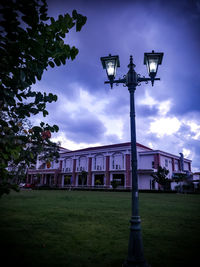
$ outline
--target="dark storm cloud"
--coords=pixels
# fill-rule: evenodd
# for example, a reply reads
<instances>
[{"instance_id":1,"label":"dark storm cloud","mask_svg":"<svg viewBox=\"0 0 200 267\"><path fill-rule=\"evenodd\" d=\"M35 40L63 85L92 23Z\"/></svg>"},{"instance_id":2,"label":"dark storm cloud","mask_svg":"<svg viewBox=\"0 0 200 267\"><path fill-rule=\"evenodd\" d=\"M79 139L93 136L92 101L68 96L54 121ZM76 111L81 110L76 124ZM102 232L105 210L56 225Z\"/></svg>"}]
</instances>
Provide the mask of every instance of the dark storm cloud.
<instances>
[{"instance_id":1,"label":"dark storm cloud","mask_svg":"<svg viewBox=\"0 0 200 267\"><path fill-rule=\"evenodd\" d=\"M200 140L196 140L192 139L190 141L185 144L185 148L190 150L195 156L192 163L194 167L195 167L199 168L200 156L199 152L200 150Z\"/></svg>"},{"instance_id":2,"label":"dark storm cloud","mask_svg":"<svg viewBox=\"0 0 200 267\"><path fill-rule=\"evenodd\" d=\"M82 118L73 120L67 122L65 126L64 126L66 137L78 143L84 142L85 143L96 143L97 141L102 139L102 135L103 135L105 131L105 127L104 126L100 121L95 118Z\"/></svg>"},{"instance_id":3,"label":"dark storm cloud","mask_svg":"<svg viewBox=\"0 0 200 267\"><path fill-rule=\"evenodd\" d=\"M166 84L167 90L163 92L161 97L173 95L177 98L176 113L182 112L181 107L181 99L187 99L190 103L187 104L189 109L194 101L193 107L198 108L194 96L197 92L193 84L199 84L199 79L197 73L192 76L187 78L188 69L193 69L198 68L200 52L199 49L199 41L200 37L199 30L199 16L198 1L118 1L113 1L55 1L48 1L51 14L70 12L75 8L81 13L88 17L87 23L79 34L73 31L66 40L78 47L80 52L75 61L67 63L66 68L59 69L61 79L65 85L71 82L76 81L85 86L91 92L101 91L104 86L103 82L106 78L105 72L101 68L100 57L111 53L120 55L121 67L117 72L125 74L127 71L127 66L130 54L133 54L137 67L137 71L142 74L146 74L146 70L143 65L143 53L148 50L155 49L165 52L163 63L158 73ZM188 100L186 84L190 84L190 90L191 98ZM187 80L183 82L181 77L179 77L179 73L184 76ZM70 89L66 88L66 93L71 93ZM176 80L180 81L176 88ZM186 92L181 94L180 90ZM142 95L142 90L138 93ZM156 83L155 87L160 86ZM191 51L191 45L194 46Z\"/></svg>"},{"instance_id":4,"label":"dark storm cloud","mask_svg":"<svg viewBox=\"0 0 200 267\"><path fill-rule=\"evenodd\" d=\"M124 114L125 115L129 114L129 96L127 92L124 94L121 92L117 91L118 88L115 88L115 90L111 90L110 94L111 98L111 101L107 104L105 106L103 110L104 114L108 114L107 115L116 117ZM127 90L126 88L123 89Z\"/></svg>"},{"instance_id":5,"label":"dark storm cloud","mask_svg":"<svg viewBox=\"0 0 200 267\"><path fill-rule=\"evenodd\" d=\"M143 117L154 117L158 115L158 108L156 106L152 106L151 108L151 106L143 105L138 105L136 108L137 115Z\"/></svg>"},{"instance_id":6,"label":"dark storm cloud","mask_svg":"<svg viewBox=\"0 0 200 267\"><path fill-rule=\"evenodd\" d=\"M171 113L177 115L181 115L185 114L189 112L200 112L200 107L199 103L200 95L200 74L199 77L192 77L192 74L190 79L186 79L185 77L181 77L179 81L175 81L175 86L171 87L174 89L173 94L176 101L175 105L171 108Z\"/></svg>"},{"instance_id":7,"label":"dark storm cloud","mask_svg":"<svg viewBox=\"0 0 200 267\"><path fill-rule=\"evenodd\" d=\"M59 125L60 131L65 133L65 135L68 139L77 143L82 143L80 142L89 143L96 143L103 138L104 135L106 130L102 122L94 115L86 110L80 109L82 110L77 111L74 116L67 112L63 113L63 116L59 116L62 114L57 114L57 117L54 116L54 123L56 123Z\"/></svg>"},{"instance_id":8,"label":"dark storm cloud","mask_svg":"<svg viewBox=\"0 0 200 267\"><path fill-rule=\"evenodd\" d=\"M191 130L190 126L186 125L187 124L182 124L177 134L182 135L180 136L184 136L190 134L191 134Z\"/></svg>"}]
</instances>

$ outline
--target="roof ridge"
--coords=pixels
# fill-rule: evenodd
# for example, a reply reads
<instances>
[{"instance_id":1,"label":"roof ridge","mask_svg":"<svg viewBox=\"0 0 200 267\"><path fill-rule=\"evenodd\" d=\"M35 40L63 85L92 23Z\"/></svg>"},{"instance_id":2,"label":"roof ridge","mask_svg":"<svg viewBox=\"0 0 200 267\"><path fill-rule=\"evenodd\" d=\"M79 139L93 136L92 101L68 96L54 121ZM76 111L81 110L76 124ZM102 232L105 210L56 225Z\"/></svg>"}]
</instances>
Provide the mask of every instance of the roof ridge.
<instances>
[{"instance_id":1,"label":"roof ridge","mask_svg":"<svg viewBox=\"0 0 200 267\"><path fill-rule=\"evenodd\" d=\"M93 150L106 148L110 148L124 146L130 146L131 144L131 142L123 142L125 143L121 143L106 145L91 147L84 148L76 150L72 150L66 153L75 152ZM152 149L137 142L136 145L136 146L144 148L149 150L153 150Z\"/></svg>"}]
</instances>

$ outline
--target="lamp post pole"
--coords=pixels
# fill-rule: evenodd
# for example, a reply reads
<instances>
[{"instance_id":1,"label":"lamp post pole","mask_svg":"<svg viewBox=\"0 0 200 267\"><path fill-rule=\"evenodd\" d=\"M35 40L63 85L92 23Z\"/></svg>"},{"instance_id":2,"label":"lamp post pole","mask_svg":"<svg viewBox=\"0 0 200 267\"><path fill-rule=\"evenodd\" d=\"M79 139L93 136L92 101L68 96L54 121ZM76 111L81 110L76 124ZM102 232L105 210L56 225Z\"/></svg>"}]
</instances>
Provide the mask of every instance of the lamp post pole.
<instances>
[{"instance_id":1,"label":"lamp post pole","mask_svg":"<svg viewBox=\"0 0 200 267\"><path fill-rule=\"evenodd\" d=\"M132 216L130 222L131 223L130 230L129 242L128 251L128 255L127 259L123 265L129 267L136 266L141 267L148 266L144 258L143 247L142 237L141 230L141 222L139 214L138 191L138 187L137 164L137 159L136 140L136 136L135 113L135 105L134 96L137 84L137 75L134 69L135 65L133 63L132 55L130 58L129 70L127 76L127 85L130 95L130 111L131 145L131 154L132 158L131 162L132 172Z\"/></svg>"},{"instance_id":2,"label":"lamp post pole","mask_svg":"<svg viewBox=\"0 0 200 267\"><path fill-rule=\"evenodd\" d=\"M147 65L150 78L141 77L134 71L135 65L133 62L133 58L134 57L130 56L130 62L128 66L129 70L127 74L123 79L115 80L116 68L120 66L119 61L119 57L117 56L102 57L101 59L104 70L106 68L109 81L104 82L110 84L112 89L114 83L118 84L122 83L128 88L130 95L130 115L131 137L131 152L132 160L131 158L132 176L132 214L130 222L131 223L128 250L128 256L123 266L126 267L147 267L148 265L144 257L142 237L141 228L141 222L139 214L138 184L137 161L136 136L135 113L135 105L134 96L136 88L139 83L151 81L153 87L153 85L155 80L160 80L160 78L155 78L157 71L158 67L162 62L163 53L155 53L153 50L152 53L145 53L144 62Z\"/></svg>"}]
</instances>

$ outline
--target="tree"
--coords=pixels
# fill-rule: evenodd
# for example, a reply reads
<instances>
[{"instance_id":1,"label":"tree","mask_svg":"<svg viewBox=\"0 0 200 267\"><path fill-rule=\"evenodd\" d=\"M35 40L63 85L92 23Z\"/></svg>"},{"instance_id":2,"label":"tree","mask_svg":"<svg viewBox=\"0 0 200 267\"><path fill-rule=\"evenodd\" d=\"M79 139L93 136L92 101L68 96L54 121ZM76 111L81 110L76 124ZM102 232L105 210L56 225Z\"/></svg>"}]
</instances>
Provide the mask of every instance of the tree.
<instances>
[{"instance_id":1,"label":"tree","mask_svg":"<svg viewBox=\"0 0 200 267\"><path fill-rule=\"evenodd\" d=\"M111 181L111 184L114 190L115 189L117 188L119 184L118 181L116 181L115 179Z\"/></svg>"},{"instance_id":2,"label":"tree","mask_svg":"<svg viewBox=\"0 0 200 267\"><path fill-rule=\"evenodd\" d=\"M165 167L163 168L160 166L159 165L157 172L156 172L153 174L150 175L155 179L152 181L155 181L162 186L164 190L166 190L170 189L170 180L171 179L167 178L168 173L169 175L169 169L168 171Z\"/></svg>"},{"instance_id":3,"label":"tree","mask_svg":"<svg viewBox=\"0 0 200 267\"><path fill-rule=\"evenodd\" d=\"M86 17L79 14L74 10L70 16L69 14L59 15L57 20L47 15L47 5L46 0L2 0L0 8L0 53L1 57L0 64L0 146L0 193L9 192L9 186L13 187L12 183L8 182L12 180L12 176L8 170L9 163L17 165L24 162L28 165L32 164L36 162L37 155L43 153L43 157L49 161L58 156L58 146L50 140L51 133L59 131L57 124L52 126L41 121L39 126L27 127L26 119L41 112L45 118L48 114L46 108L46 104L57 100L57 96L51 93L43 93L31 90L31 85L37 82L35 80L41 80L44 70L65 64L68 59L74 60L78 52L77 48L64 43L64 39L69 30L76 26L76 31L80 31L82 27L86 22Z\"/></svg>"},{"instance_id":4,"label":"tree","mask_svg":"<svg viewBox=\"0 0 200 267\"><path fill-rule=\"evenodd\" d=\"M192 181L192 176L190 172L183 172L179 173L175 173L173 176L173 182L174 180L177 184L177 187L176 188L178 192L191 191L193 192L194 190L194 185Z\"/></svg>"},{"instance_id":5,"label":"tree","mask_svg":"<svg viewBox=\"0 0 200 267\"><path fill-rule=\"evenodd\" d=\"M188 177L188 174L186 173L176 173L173 175L173 179L178 185L179 182L186 181Z\"/></svg>"}]
</instances>

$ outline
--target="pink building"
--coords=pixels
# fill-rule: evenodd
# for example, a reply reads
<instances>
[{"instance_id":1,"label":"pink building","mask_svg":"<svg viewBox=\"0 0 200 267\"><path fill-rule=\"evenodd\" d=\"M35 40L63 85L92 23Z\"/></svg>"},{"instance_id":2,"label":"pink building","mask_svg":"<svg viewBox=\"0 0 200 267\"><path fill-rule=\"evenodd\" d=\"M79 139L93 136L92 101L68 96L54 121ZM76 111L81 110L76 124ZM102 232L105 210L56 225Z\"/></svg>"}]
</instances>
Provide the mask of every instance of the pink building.
<instances>
[{"instance_id":1,"label":"pink building","mask_svg":"<svg viewBox=\"0 0 200 267\"><path fill-rule=\"evenodd\" d=\"M70 186L75 187L87 186L88 187L104 187L111 188L111 182L115 180L121 188L131 188L131 146L130 141L126 143L116 144L82 149L74 151L64 150L60 151L60 158L58 163L52 162L51 167L48 169L45 163L38 162L35 169L28 169L27 183L36 183L40 185L45 185L61 187L61 188ZM168 178L172 178L173 173L185 171L191 172L191 160L181 158L181 157L158 150L153 150L147 147L137 143L138 173L138 179L139 189L158 189L158 184L154 182L151 174L157 171L158 166L166 167L169 171Z\"/></svg>"}]
</instances>

